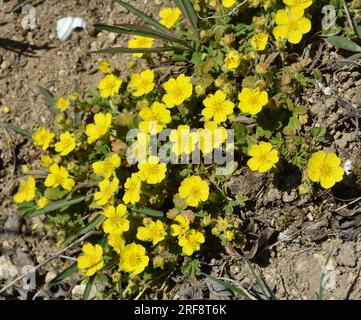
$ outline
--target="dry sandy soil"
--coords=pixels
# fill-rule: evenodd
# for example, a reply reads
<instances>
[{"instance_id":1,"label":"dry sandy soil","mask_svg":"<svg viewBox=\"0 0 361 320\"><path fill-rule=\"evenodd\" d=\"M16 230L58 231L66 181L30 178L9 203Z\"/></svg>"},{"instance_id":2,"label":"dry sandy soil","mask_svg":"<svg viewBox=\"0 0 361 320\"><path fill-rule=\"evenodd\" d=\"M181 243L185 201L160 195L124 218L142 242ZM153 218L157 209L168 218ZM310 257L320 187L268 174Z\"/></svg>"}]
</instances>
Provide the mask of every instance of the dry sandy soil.
<instances>
[{"instance_id":1,"label":"dry sandy soil","mask_svg":"<svg viewBox=\"0 0 361 320\"><path fill-rule=\"evenodd\" d=\"M325 294L326 299L361 299L361 281L358 275L361 264L361 214L359 202L343 208L351 200L361 196L360 186L348 181L337 189L326 193L319 192L306 198L298 198L297 187L298 176L289 173L279 178L278 184L258 179L255 185L252 175L235 183L236 190L251 192L256 199L250 213L252 219L264 221L278 234L278 241L267 244L270 258L258 268L278 297L284 299L315 299L319 288L322 269L328 277ZM92 25L96 22L111 24L118 22L134 22L134 18L109 0L32 1L36 7L36 29L31 31L22 29L21 21L24 16L21 12L10 12L16 1L0 0L0 123L10 123L30 131L50 122L52 116L36 86L40 85L47 88L56 95L69 93L77 82L84 91L100 80L95 68L101 56L88 53L92 50L108 47L126 41L123 37L94 31ZM21 167L29 158L31 146L25 139L0 127L0 289L25 270L24 266L33 266L41 263L60 250L56 243L53 232L46 229L41 218L25 221L20 218L11 199L17 187L17 175ZM360 68L357 64L334 73L327 66L331 58L326 54L321 57L320 65L325 66L325 84L333 90L333 94L327 97L320 88L311 88L303 93L302 101L314 115L316 122L327 128L329 145L345 159L351 159L360 169L360 132L356 131L354 116L350 114L344 101L359 110L357 103L358 89L361 85ZM37 271L36 290L28 292L25 282L19 282L0 295L0 299L25 299L34 298L57 299L65 298L74 299L81 297L83 287L79 283L79 279L75 276L61 286L50 286L46 284L70 261L66 256L49 262ZM217 288L203 279L174 279L177 283L169 298L180 299L204 298L227 299L233 298L227 290ZM228 253L210 261L211 274L230 279L257 291L245 263ZM83 17L88 25L85 31L75 32L68 41L62 43L56 38L56 20L69 15ZM149 0L147 4L142 0L135 0L136 5L150 14L156 15L164 1ZM107 56L113 65L121 69L130 56ZM11 108L9 113L1 112L3 105ZM80 248L75 248L66 253L70 257ZM330 258L326 265L328 254Z\"/></svg>"}]
</instances>

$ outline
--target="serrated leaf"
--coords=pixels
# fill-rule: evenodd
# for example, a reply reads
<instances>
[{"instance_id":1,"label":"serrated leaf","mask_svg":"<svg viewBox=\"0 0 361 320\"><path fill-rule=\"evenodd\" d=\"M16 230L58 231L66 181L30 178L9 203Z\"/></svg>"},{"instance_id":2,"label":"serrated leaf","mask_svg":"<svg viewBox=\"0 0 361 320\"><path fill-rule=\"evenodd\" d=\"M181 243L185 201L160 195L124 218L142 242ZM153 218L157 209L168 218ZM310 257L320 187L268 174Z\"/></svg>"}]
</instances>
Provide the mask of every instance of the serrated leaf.
<instances>
[{"instance_id":1,"label":"serrated leaf","mask_svg":"<svg viewBox=\"0 0 361 320\"><path fill-rule=\"evenodd\" d=\"M181 269L181 272L185 275L189 277L193 277L200 274L201 273L200 266L200 261L196 259L186 259Z\"/></svg>"},{"instance_id":2,"label":"serrated leaf","mask_svg":"<svg viewBox=\"0 0 361 320\"><path fill-rule=\"evenodd\" d=\"M155 217L163 217L164 215L164 213L160 211L148 208L139 208L134 205L129 205L130 209L136 212L150 216Z\"/></svg>"},{"instance_id":3,"label":"serrated leaf","mask_svg":"<svg viewBox=\"0 0 361 320\"><path fill-rule=\"evenodd\" d=\"M327 41L336 47L340 49L342 49L354 52L361 52L361 46L360 46L351 40L347 38L339 36L332 36L327 38Z\"/></svg>"},{"instance_id":4,"label":"serrated leaf","mask_svg":"<svg viewBox=\"0 0 361 320\"><path fill-rule=\"evenodd\" d=\"M74 263L64 270L58 274L55 278L50 281L50 284L52 284L60 282L71 275L72 274L78 271L77 262L74 262Z\"/></svg>"},{"instance_id":5,"label":"serrated leaf","mask_svg":"<svg viewBox=\"0 0 361 320\"><path fill-rule=\"evenodd\" d=\"M69 200L67 199L60 200L55 202L51 203L44 208L40 210L33 211L32 213L25 215L25 218L31 218L48 213L54 211L67 207L74 205L81 202L85 199L85 195L80 197L74 198Z\"/></svg>"},{"instance_id":6,"label":"serrated leaf","mask_svg":"<svg viewBox=\"0 0 361 320\"><path fill-rule=\"evenodd\" d=\"M7 129L11 130L16 133L24 136L32 140L32 134L28 131L17 127L9 123L1 123L0 125Z\"/></svg>"},{"instance_id":7,"label":"serrated leaf","mask_svg":"<svg viewBox=\"0 0 361 320\"><path fill-rule=\"evenodd\" d=\"M44 195L46 198L53 201L61 199L67 194L70 192L66 190L62 190L58 188L49 188L45 190Z\"/></svg>"},{"instance_id":8,"label":"serrated leaf","mask_svg":"<svg viewBox=\"0 0 361 320\"><path fill-rule=\"evenodd\" d=\"M81 228L77 231L71 235L67 237L64 241L64 244L67 245L74 241L75 240L79 237L91 231L98 225L102 223L106 218L104 215L100 214L96 217L90 222L85 226Z\"/></svg>"},{"instance_id":9,"label":"serrated leaf","mask_svg":"<svg viewBox=\"0 0 361 320\"><path fill-rule=\"evenodd\" d=\"M179 196L179 193L178 193L173 196L173 202L176 210L181 211L187 208L188 205L187 204L185 199L181 199Z\"/></svg>"}]
</instances>

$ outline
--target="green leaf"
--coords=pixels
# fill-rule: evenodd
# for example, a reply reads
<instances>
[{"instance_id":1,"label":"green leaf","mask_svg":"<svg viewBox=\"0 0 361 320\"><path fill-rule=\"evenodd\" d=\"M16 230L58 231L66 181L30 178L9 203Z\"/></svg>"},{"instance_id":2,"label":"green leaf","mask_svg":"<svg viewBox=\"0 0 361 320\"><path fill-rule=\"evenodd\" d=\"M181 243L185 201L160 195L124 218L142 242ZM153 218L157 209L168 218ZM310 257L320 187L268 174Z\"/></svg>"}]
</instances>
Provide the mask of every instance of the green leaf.
<instances>
[{"instance_id":1,"label":"green leaf","mask_svg":"<svg viewBox=\"0 0 361 320\"><path fill-rule=\"evenodd\" d=\"M1 123L0 125L7 129L11 130L16 133L24 136L32 140L32 134L28 131L17 127L11 124L7 123Z\"/></svg>"},{"instance_id":2,"label":"green leaf","mask_svg":"<svg viewBox=\"0 0 361 320\"><path fill-rule=\"evenodd\" d=\"M53 279L50 282L50 284L52 284L60 282L71 275L72 274L78 271L77 262L74 262L74 263L60 273Z\"/></svg>"},{"instance_id":3,"label":"green leaf","mask_svg":"<svg viewBox=\"0 0 361 320\"><path fill-rule=\"evenodd\" d=\"M67 207L74 205L81 202L85 199L85 196L81 196L83 197L78 197L70 200L66 199L61 200L51 203L44 208L40 210L33 211L32 213L25 215L25 218L30 218L45 214L54 211Z\"/></svg>"},{"instance_id":4,"label":"green leaf","mask_svg":"<svg viewBox=\"0 0 361 320\"><path fill-rule=\"evenodd\" d=\"M83 300L88 300L92 287L95 281L96 275L94 275L90 277L87 282L83 295Z\"/></svg>"},{"instance_id":5,"label":"green leaf","mask_svg":"<svg viewBox=\"0 0 361 320\"><path fill-rule=\"evenodd\" d=\"M106 218L104 215L100 214L85 226L81 228L76 232L69 236L64 240L64 244L67 245L71 243L79 237L93 230L97 225L102 223Z\"/></svg>"},{"instance_id":6,"label":"green leaf","mask_svg":"<svg viewBox=\"0 0 361 320\"><path fill-rule=\"evenodd\" d=\"M21 216L25 216L30 213L37 209L37 207L33 202L29 201L25 201L25 202L20 203L18 207L18 212L19 212Z\"/></svg>"},{"instance_id":7,"label":"green leaf","mask_svg":"<svg viewBox=\"0 0 361 320\"><path fill-rule=\"evenodd\" d=\"M54 201L61 199L67 194L69 193L69 191L60 189L58 188L49 188L45 190L44 195L47 199Z\"/></svg>"},{"instance_id":8,"label":"green leaf","mask_svg":"<svg viewBox=\"0 0 361 320\"><path fill-rule=\"evenodd\" d=\"M189 21L190 25L194 32L198 40L200 41L200 36L197 24L197 16L193 6L190 0L175 0L176 5L177 5L182 12L182 13L186 18Z\"/></svg>"},{"instance_id":9,"label":"green leaf","mask_svg":"<svg viewBox=\"0 0 361 320\"><path fill-rule=\"evenodd\" d=\"M189 277L191 277L202 274L201 273L200 266L200 261L196 259L190 259L186 258L183 265L181 269L181 272L185 275Z\"/></svg>"},{"instance_id":10,"label":"green leaf","mask_svg":"<svg viewBox=\"0 0 361 320\"><path fill-rule=\"evenodd\" d=\"M181 48L177 47L165 47L145 48L136 48L118 47L114 47L112 48L103 49L99 50L90 52L93 53L108 53L112 54L123 53L155 53L171 51L179 50Z\"/></svg>"},{"instance_id":11,"label":"green leaf","mask_svg":"<svg viewBox=\"0 0 361 320\"><path fill-rule=\"evenodd\" d=\"M164 216L163 212L156 210L148 208L139 208L134 205L129 205L130 209L136 212L150 216L155 217L162 217Z\"/></svg>"},{"instance_id":12,"label":"green leaf","mask_svg":"<svg viewBox=\"0 0 361 320\"><path fill-rule=\"evenodd\" d=\"M321 142L325 140L324 139L326 133L326 129L323 127L319 127L317 128L315 127L311 129L311 133L314 139Z\"/></svg>"},{"instance_id":13,"label":"green leaf","mask_svg":"<svg viewBox=\"0 0 361 320\"><path fill-rule=\"evenodd\" d=\"M47 89L39 85L37 85L37 87L39 90L44 96L46 100L47 104L51 109L53 111L56 113L57 113L60 111L54 108L55 104L55 99L53 94Z\"/></svg>"},{"instance_id":14,"label":"green leaf","mask_svg":"<svg viewBox=\"0 0 361 320\"><path fill-rule=\"evenodd\" d=\"M336 47L340 49L342 49L354 52L361 52L361 46L360 46L351 40L347 38L339 36L332 36L327 38L327 41Z\"/></svg>"},{"instance_id":15,"label":"green leaf","mask_svg":"<svg viewBox=\"0 0 361 320\"><path fill-rule=\"evenodd\" d=\"M173 202L176 210L177 209L179 211L185 210L187 207L188 206L185 200L186 199L181 199L179 195L179 193L178 193L173 196Z\"/></svg>"},{"instance_id":16,"label":"green leaf","mask_svg":"<svg viewBox=\"0 0 361 320\"><path fill-rule=\"evenodd\" d=\"M169 35L174 36L172 32L153 18L145 14L131 5L121 0L116 0L116 2L135 15L154 27L158 30L164 33Z\"/></svg>"},{"instance_id":17,"label":"green leaf","mask_svg":"<svg viewBox=\"0 0 361 320\"><path fill-rule=\"evenodd\" d=\"M338 62L337 61L336 68L340 68L350 63L351 62L355 61L361 58L361 53L356 53L358 54L355 54Z\"/></svg>"}]
</instances>

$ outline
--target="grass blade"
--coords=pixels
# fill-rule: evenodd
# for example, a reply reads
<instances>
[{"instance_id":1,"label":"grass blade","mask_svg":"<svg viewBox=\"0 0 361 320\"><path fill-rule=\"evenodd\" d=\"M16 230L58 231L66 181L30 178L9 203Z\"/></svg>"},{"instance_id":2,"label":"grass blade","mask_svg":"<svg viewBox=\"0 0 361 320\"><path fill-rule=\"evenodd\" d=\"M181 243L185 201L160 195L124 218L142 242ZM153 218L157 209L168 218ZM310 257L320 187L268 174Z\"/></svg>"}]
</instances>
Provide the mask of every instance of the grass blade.
<instances>
[{"instance_id":1,"label":"grass blade","mask_svg":"<svg viewBox=\"0 0 361 320\"><path fill-rule=\"evenodd\" d=\"M99 215L85 226L66 238L64 241L64 244L67 245L69 244L78 238L78 237L83 235L91 231L99 224L103 222L106 218L104 215L100 214Z\"/></svg>"},{"instance_id":2,"label":"grass blade","mask_svg":"<svg viewBox=\"0 0 361 320\"><path fill-rule=\"evenodd\" d=\"M47 89L39 85L37 85L38 90L42 93L45 98L47 103L49 107L53 109L54 112L55 108L54 110L55 102L55 98L53 94Z\"/></svg>"},{"instance_id":3,"label":"grass blade","mask_svg":"<svg viewBox=\"0 0 361 320\"><path fill-rule=\"evenodd\" d=\"M240 288L230 284L225 281L218 279L210 275L201 272L201 274L213 281L221 285L235 293L237 293L241 296L245 298L247 300L256 300L254 297L244 290Z\"/></svg>"},{"instance_id":4,"label":"grass blade","mask_svg":"<svg viewBox=\"0 0 361 320\"><path fill-rule=\"evenodd\" d=\"M331 250L327 257L322 269L320 280L319 292L317 296L317 299L320 300L324 300L324 293L326 285L328 280L327 275L326 267L328 264L332 254L332 250Z\"/></svg>"},{"instance_id":5,"label":"grass blade","mask_svg":"<svg viewBox=\"0 0 361 320\"><path fill-rule=\"evenodd\" d=\"M190 0L175 0L176 4L182 12L189 22L191 27L193 30L198 40L200 41L200 37L199 30L197 24L197 16L195 12L194 8Z\"/></svg>"},{"instance_id":6,"label":"grass blade","mask_svg":"<svg viewBox=\"0 0 361 320\"><path fill-rule=\"evenodd\" d=\"M338 62L337 61L336 68L340 68L354 61L358 61L356 60L361 59L361 53L357 53L353 55Z\"/></svg>"},{"instance_id":7,"label":"grass blade","mask_svg":"<svg viewBox=\"0 0 361 320\"><path fill-rule=\"evenodd\" d=\"M64 270L58 274L55 278L50 281L50 284L52 284L60 282L71 275L72 274L76 272L77 272L78 268L77 266L77 262L74 262L74 263Z\"/></svg>"},{"instance_id":8,"label":"grass blade","mask_svg":"<svg viewBox=\"0 0 361 320\"><path fill-rule=\"evenodd\" d=\"M166 47L146 48L134 48L118 47L114 47L112 48L103 49L96 51L91 52L94 53L109 53L113 54L122 53L155 53L171 51L179 50L181 48L175 47Z\"/></svg>"},{"instance_id":9,"label":"grass blade","mask_svg":"<svg viewBox=\"0 0 361 320\"><path fill-rule=\"evenodd\" d=\"M150 25L151 25L157 29L158 30L164 33L169 35L174 36L172 32L156 20L149 16L145 14L131 5L121 0L116 0L117 3L121 5L126 9L131 12L135 15L143 20Z\"/></svg>"},{"instance_id":10,"label":"grass blade","mask_svg":"<svg viewBox=\"0 0 361 320\"><path fill-rule=\"evenodd\" d=\"M11 130L16 133L24 136L32 140L32 134L28 131L17 127L11 124L7 123L2 123L0 125L7 129Z\"/></svg>"},{"instance_id":11,"label":"grass blade","mask_svg":"<svg viewBox=\"0 0 361 320\"><path fill-rule=\"evenodd\" d=\"M40 210L33 211L33 212L24 216L26 218L32 218L41 215L67 207L74 205L81 202L85 199L85 196L81 196L83 197L78 197L70 200L66 199L64 199L51 203L44 208Z\"/></svg>"},{"instance_id":12,"label":"grass blade","mask_svg":"<svg viewBox=\"0 0 361 320\"><path fill-rule=\"evenodd\" d=\"M92 287L95 281L96 275L94 275L90 277L87 282L86 286L84 290L83 296L83 300L88 300Z\"/></svg>"},{"instance_id":13,"label":"grass blade","mask_svg":"<svg viewBox=\"0 0 361 320\"><path fill-rule=\"evenodd\" d=\"M340 49L343 49L348 51L357 52L361 52L361 46L360 46L351 40L347 38L340 36L332 36L327 38L327 41L336 47Z\"/></svg>"},{"instance_id":14,"label":"grass blade","mask_svg":"<svg viewBox=\"0 0 361 320\"><path fill-rule=\"evenodd\" d=\"M163 212L156 210L148 208L139 208L133 205L129 205L130 209L136 212L150 216L155 217L162 217L164 216Z\"/></svg>"}]
</instances>

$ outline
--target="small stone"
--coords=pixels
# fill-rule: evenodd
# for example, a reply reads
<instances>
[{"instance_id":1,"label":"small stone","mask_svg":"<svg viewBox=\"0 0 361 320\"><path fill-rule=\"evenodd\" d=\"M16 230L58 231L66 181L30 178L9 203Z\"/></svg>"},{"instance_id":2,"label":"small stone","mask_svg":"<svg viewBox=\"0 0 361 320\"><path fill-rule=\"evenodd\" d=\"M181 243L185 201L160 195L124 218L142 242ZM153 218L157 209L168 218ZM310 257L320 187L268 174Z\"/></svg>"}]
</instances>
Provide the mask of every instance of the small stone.
<instances>
[{"instance_id":1,"label":"small stone","mask_svg":"<svg viewBox=\"0 0 361 320\"><path fill-rule=\"evenodd\" d=\"M12 280L14 277L18 275L18 273L17 269L8 256L0 256L0 281L8 280Z\"/></svg>"},{"instance_id":2,"label":"small stone","mask_svg":"<svg viewBox=\"0 0 361 320\"><path fill-rule=\"evenodd\" d=\"M79 300L81 300L83 297L84 291L86 287L86 284L80 284L75 286L74 286L71 292L72 294L72 299ZM97 291L95 285L93 285L90 292L88 299L94 299L96 296Z\"/></svg>"},{"instance_id":3,"label":"small stone","mask_svg":"<svg viewBox=\"0 0 361 320\"><path fill-rule=\"evenodd\" d=\"M356 265L356 259L355 244L352 242L345 242L342 247L339 253L337 258L340 265L343 265L349 267L355 267Z\"/></svg>"}]
</instances>

